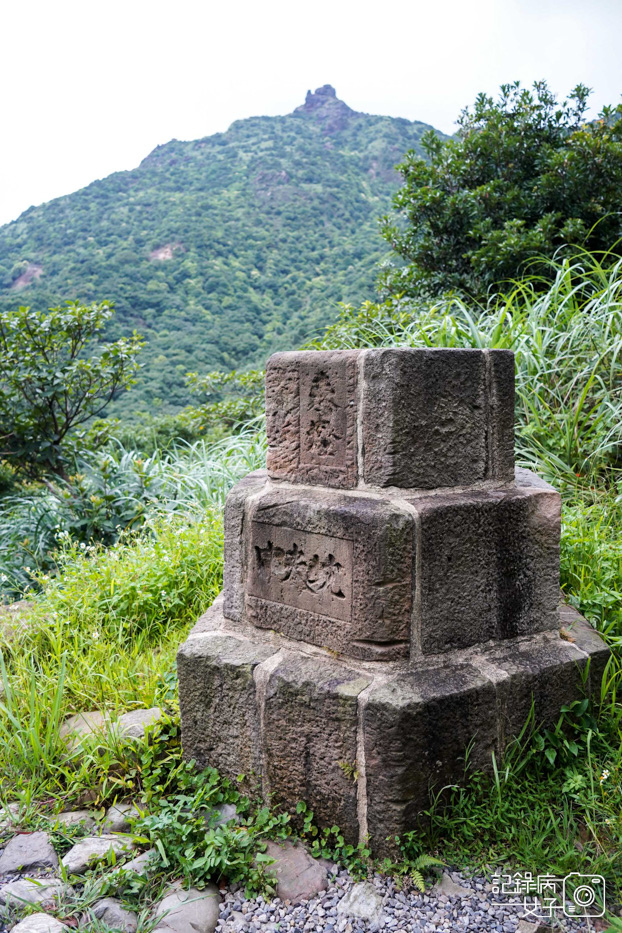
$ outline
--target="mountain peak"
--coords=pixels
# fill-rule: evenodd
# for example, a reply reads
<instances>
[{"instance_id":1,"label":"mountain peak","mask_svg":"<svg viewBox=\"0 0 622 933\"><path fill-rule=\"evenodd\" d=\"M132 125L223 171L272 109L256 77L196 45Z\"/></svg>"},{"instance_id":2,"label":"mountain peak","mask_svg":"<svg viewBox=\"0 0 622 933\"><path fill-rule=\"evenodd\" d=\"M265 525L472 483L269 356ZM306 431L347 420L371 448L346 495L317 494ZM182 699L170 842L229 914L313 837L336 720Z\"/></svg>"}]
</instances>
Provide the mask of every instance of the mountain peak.
<instances>
[{"instance_id":1,"label":"mountain peak","mask_svg":"<svg viewBox=\"0 0 622 933\"><path fill-rule=\"evenodd\" d=\"M325 103L327 99L336 99L337 97L335 89L332 85L326 84L321 87L317 88L314 93L310 90L307 91L304 107L312 109Z\"/></svg>"},{"instance_id":2,"label":"mountain peak","mask_svg":"<svg viewBox=\"0 0 622 933\"><path fill-rule=\"evenodd\" d=\"M333 133L345 128L350 120L348 119L356 113L345 102L337 98L335 89L331 84L326 84L313 91L309 90L306 96L305 103L296 108L294 113L308 114L321 121L323 133Z\"/></svg>"}]
</instances>

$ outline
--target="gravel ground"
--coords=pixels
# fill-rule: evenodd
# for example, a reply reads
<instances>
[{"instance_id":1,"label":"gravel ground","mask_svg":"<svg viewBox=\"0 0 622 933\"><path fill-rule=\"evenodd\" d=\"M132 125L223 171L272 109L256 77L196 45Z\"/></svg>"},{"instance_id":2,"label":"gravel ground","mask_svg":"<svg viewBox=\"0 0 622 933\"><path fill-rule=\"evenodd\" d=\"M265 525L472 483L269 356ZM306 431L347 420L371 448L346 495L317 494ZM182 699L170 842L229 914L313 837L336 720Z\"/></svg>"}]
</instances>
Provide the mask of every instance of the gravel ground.
<instances>
[{"instance_id":1,"label":"gravel ground","mask_svg":"<svg viewBox=\"0 0 622 933\"><path fill-rule=\"evenodd\" d=\"M389 931L393 933L430 933L434 931L504 933L515 933L524 912L522 901L505 900L504 906L494 906L504 899L491 891L491 884L484 878L467 878L452 872L456 882L473 892L470 897L453 897L429 892L422 894L415 889L399 889L391 878L376 875L370 880L383 899L382 916L379 924L338 915L337 904L356 882L345 870L332 877L327 890L298 906L283 903L278 898L267 902L262 898L244 899L242 890L226 892L223 901L216 933L244 933L254 931L270 933L367 933L374 930ZM554 928L565 933L593 930L585 921L567 920Z\"/></svg>"},{"instance_id":2,"label":"gravel ground","mask_svg":"<svg viewBox=\"0 0 622 933\"><path fill-rule=\"evenodd\" d=\"M493 893L491 882L483 877L468 877L455 871L450 872L451 882L471 892L467 895L452 896L430 889L423 894L413 887L400 888L392 878L375 874L369 881L378 895L379 913L370 922L346 915L337 907L357 882L345 869L330 875L328 889L298 905L275 898L267 902L263 897L246 899L241 885L233 885L224 891L216 933L338 933L460 933L517 933L519 922L525 915L523 901ZM577 933L604 929L588 921L578 921L560 917L553 925L555 933ZM44 879L55 873L41 870L26 873L10 872L0 875L0 885L24 876ZM0 911L0 933L6 933L10 928Z\"/></svg>"}]
</instances>

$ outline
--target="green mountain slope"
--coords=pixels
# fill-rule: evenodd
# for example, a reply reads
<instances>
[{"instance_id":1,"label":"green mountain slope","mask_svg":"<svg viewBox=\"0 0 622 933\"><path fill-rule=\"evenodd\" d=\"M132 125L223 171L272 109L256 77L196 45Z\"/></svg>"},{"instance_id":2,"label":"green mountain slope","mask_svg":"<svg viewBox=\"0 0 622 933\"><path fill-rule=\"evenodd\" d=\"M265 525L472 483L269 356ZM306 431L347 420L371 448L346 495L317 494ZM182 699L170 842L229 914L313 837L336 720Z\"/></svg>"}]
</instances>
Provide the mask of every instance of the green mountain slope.
<instances>
[{"instance_id":1,"label":"green mountain slope","mask_svg":"<svg viewBox=\"0 0 622 933\"><path fill-rule=\"evenodd\" d=\"M354 112L327 86L307 95L306 103L287 116L251 118L235 122L226 132L191 142L172 141L157 148L134 170L114 174L68 196L31 209L0 229L0 311L23 303L42 309L72 297L86 302L110 299L118 310L110 337L136 329L147 339L139 385L120 404L125 414L137 409L173 411L189 400L183 377L188 370L242 367L259 361L275 348L297 345L336 317L338 301L356 302L372 294L377 262L387 253L377 229L377 218L387 211L400 179L393 168L407 149L418 149L426 124Z\"/></svg>"}]
</instances>

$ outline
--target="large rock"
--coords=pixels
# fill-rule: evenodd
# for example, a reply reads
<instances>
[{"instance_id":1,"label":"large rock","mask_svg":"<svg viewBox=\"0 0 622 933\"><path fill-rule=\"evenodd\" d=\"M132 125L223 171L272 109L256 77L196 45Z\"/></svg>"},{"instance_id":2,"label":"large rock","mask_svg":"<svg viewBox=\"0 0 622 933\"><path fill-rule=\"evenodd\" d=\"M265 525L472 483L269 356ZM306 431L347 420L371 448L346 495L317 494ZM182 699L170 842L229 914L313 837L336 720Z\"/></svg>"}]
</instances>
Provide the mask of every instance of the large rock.
<instances>
[{"instance_id":1,"label":"large rock","mask_svg":"<svg viewBox=\"0 0 622 933\"><path fill-rule=\"evenodd\" d=\"M61 861L68 874L80 874L95 863L108 857L111 852L117 857L125 855L135 848L136 844L131 837L110 835L105 834L100 836L83 838L64 855Z\"/></svg>"},{"instance_id":2,"label":"large rock","mask_svg":"<svg viewBox=\"0 0 622 933\"><path fill-rule=\"evenodd\" d=\"M23 878L8 883L0 887L0 905L10 907L17 908L25 904L32 905L53 903L65 895L73 893L72 889L61 880L50 878L38 880Z\"/></svg>"},{"instance_id":3,"label":"large rock","mask_svg":"<svg viewBox=\"0 0 622 933\"><path fill-rule=\"evenodd\" d=\"M240 819L236 806L232 804L222 803L209 812L206 817L206 827L213 829L232 823L239 823Z\"/></svg>"},{"instance_id":4,"label":"large rock","mask_svg":"<svg viewBox=\"0 0 622 933\"><path fill-rule=\"evenodd\" d=\"M45 913L36 913L28 916L12 928L12 933L60 933L70 929L57 919Z\"/></svg>"},{"instance_id":5,"label":"large rock","mask_svg":"<svg viewBox=\"0 0 622 933\"><path fill-rule=\"evenodd\" d=\"M174 885L156 907L153 913L153 919L157 922L154 929L168 933L213 933L218 921L221 896L215 885L210 884L204 889L200 890L193 888L184 891L179 883Z\"/></svg>"},{"instance_id":6,"label":"large rock","mask_svg":"<svg viewBox=\"0 0 622 933\"><path fill-rule=\"evenodd\" d=\"M51 843L48 833L39 831L38 832L23 834L15 836L9 841L0 858L0 874L19 871L30 871L36 869L58 869L59 862L58 857Z\"/></svg>"},{"instance_id":7,"label":"large rock","mask_svg":"<svg viewBox=\"0 0 622 933\"><path fill-rule=\"evenodd\" d=\"M122 715L116 721L102 711L89 711L76 714L66 720L61 727L60 734L70 752L75 753L85 741L91 743L98 740L103 743L105 738L112 738L123 741L139 741L145 738L146 731L162 718L163 712L160 708L155 707L148 709L141 709L133 710Z\"/></svg>"},{"instance_id":8,"label":"large rock","mask_svg":"<svg viewBox=\"0 0 622 933\"><path fill-rule=\"evenodd\" d=\"M582 682L590 655L574 643L561 638L556 632L535 642L524 640L517 643L507 642L491 646L476 659L476 663L486 665L487 676L495 685L500 742L502 746L512 737L519 734L528 718L533 705L535 725L553 725L557 720L562 706L593 692L598 702L600 683L594 685L590 675L585 677L585 687ZM597 659L604 646L600 638Z\"/></svg>"},{"instance_id":9,"label":"large rock","mask_svg":"<svg viewBox=\"0 0 622 933\"><path fill-rule=\"evenodd\" d=\"M510 351L466 349L403 349L387 348L362 352L363 385L361 411L365 482L371 485L426 489L454 486L466 486L484 480L510 481L514 471L514 356Z\"/></svg>"},{"instance_id":10,"label":"large rock","mask_svg":"<svg viewBox=\"0 0 622 933\"><path fill-rule=\"evenodd\" d=\"M271 357L266 367L266 418L269 447L267 461L270 476L292 482L351 488L363 481L370 486L430 489L466 485L487 480L511 481L514 467L514 354L505 350L388 348L375 350L278 353Z\"/></svg>"},{"instance_id":11,"label":"large rock","mask_svg":"<svg viewBox=\"0 0 622 933\"><path fill-rule=\"evenodd\" d=\"M247 475L232 488L227 496L224 513L224 561L223 576L224 613L229 618L241 621L245 613L245 598L244 587L245 560L241 544L245 522L245 505L247 498L265 486L268 475L266 470L258 470Z\"/></svg>"},{"instance_id":12,"label":"large rock","mask_svg":"<svg viewBox=\"0 0 622 933\"><path fill-rule=\"evenodd\" d=\"M389 348L274 355L268 363L266 378L268 471L251 474L233 489L225 510L224 595L200 619L177 655L184 755L215 767L230 780L245 775L245 786L293 813L300 799L310 804L321 827L339 824L349 842L370 842L375 855L394 854L394 837L416 829L429 810L431 794L463 781L468 768L487 771L525 724L534 704L538 725L556 721L561 707L586 692L596 698L609 655L599 635L565 609L559 614L560 495L528 470L513 470L514 364L510 351Z\"/></svg>"},{"instance_id":13,"label":"large rock","mask_svg":"<svg viewBox=\"0 0 622 933\"><path fill-rule=\"evenodd\" d=\"M127 873L132 872L140 874L146 874L149 863L156 854L156 848L150 848L134 858L124 863L114 871L123 871Z\"/></svg>"},{"instance_id":14,"label":"large rock","mask_svg":"<svg viewBox=\"0 0 622 933\"><path fill-rule=\"evenodd\" d=\"M106 875L106 880L112 882L116 889L123 888L126 882L131 880L131 876L135 874L143 877L149 874L150 869L153 864L156 853L156 849L152 848L117 867Z\"/></svg>"},{"instance_id":15,"label":"large rock","mask_svg":"<svg viewBox=\"0 0 622 933\"><path fill-rule=\"evenodd\" d=\"M428 493L392 490L341 491L307 486L284 489L261 474L253 474L232 491L226 514L224 617L243 622L360 660L391 661L559 628L559 588L560 494L527 470L517 470L515 484Z\"/></svg>"},{"instance_id":16,"label":"large rock","mask_svg":"<svg viewBox=\"0 0 622 933\"><path fill-rule=\"evenodd\" d=\"M421 814L429 805L430 791L456 782L459 768L464 768L464 754L470 743L476 739L471 754L471 768L490 770L491 753L498 750L495 710L496 700L494 684L471 663L453 664L441 667L420 668L374 684L367 698L363 712L364 762L366 795L364 825L374 842L376 851L384 852L388 846L385 839L403 834L416 826Z\"/></svg>"},{"instance_id":17,"label":"large rock","mask_svg":"<svg viewBox=\"0 0 622 933\"><path fill-rule=\"evenodd\" d=\"M371 930L378 930L382 928L383 914L383 898L370 882L361 882L353 886L343 897L337 905L337 913L339 917L365 921Z\"/></svg>"},{"instance_id":18,"label":"large rock","mask_svg":"<svg viewBox=\"0 0 622 933\"><path fill-rule=\"evenodd\" d=\"M358 478L358 439L357 435L358 363L359 351L330 351L319 353L310 351L299 353L279 353L271 356L266 369L266 422L268 438L267 466L272 476L297 482L314 483L345 488L356 486Z\"/></svg>"},{"instance_id":19,"label":"large rock","mask_svg":"<svg viewBox=\"0 0 622 933\"><path fill-rule=\"evenodd\" d=\"M111 726L110 716L96 710L78 713L68 718L62 725L59 732L60 736L64 741L69 751L76 751L84 742L91 742L97 739L102 740L110 732Z\"/></svg>"},{"instance_id":20,"label":"large rock","mask_svg":"<svg viewBox=\"0 0 622 933\"><path fill-rule=\"evenodd\" d=\"M117 931L123 931L123 933L136 933L138 922L138 915L134 912L124 908L119 900L110 896L95 903L84 916L80 925L85 927L95 919L108 928Z\"/></svg>"},{"instance_id":21,"label":"large rock","mask_svg":"<svg viewBox=\"0 0 622 933\"><path fill-rule=\"evenodd\" d=\"M369 835L375 855L392 854L387 838L415 829L429 808L430 792L463 780L466 767L490 772L493 750L498 760L509 740L520 732L530 713L533 696L538 723L555 723L561 706L583 696L582 673L590 660L586 688L597 696L607 651L597 633L583 620L572 619L574 635L562 637L557 630L491 642L467 649L421 656L405 664L355 664L316 649L311 653L277 635L226 620L219 599L180 649L178 660L184 753L201 765L212 763L230 780L245 773L246 784L293 813L299 800L306 800L321 826L339 825L348 840L355 843Z\"/></svg>"},{"instance_id":22,"label":"large rock","mask_svg":"<svg viewBox=\"0 0 622 933\"><path fill-rule=\"evenodd\" d=\"M412 510L381 494L364 496L308 487L283 494L279 488L258 476L253 484L234 489L226 521L246 528L244 539L226 533L225 563L233 568L225 577L224 612L239 622L243 615L256 626L361 659L390 660L409 655L411 609L413 601L413 541L414 523Z\"/></svg>"},{"instance_id":23,"label":"large rock","mask_svg":"<svg viewBox=\"0 0 622 933\"><path fill-rule=\"evenodd\" d=\"M21 807L19 803L14 802L7 805L7 807L0 809L0 833L14 830L15 826L19 825L19 820L21 811Z\"/></svg>"},{"instance_id":24,"label":"large rock","mask_svg":"<svg viewBox=\"0 0 622 933\"><path fill-rule=\"evenodd\" d=\"M326 868L318 861L312 858L303 846L287 841L281 844L268 841L266 854L273 860L273 864L269 866L268 871L275 877L277 896L283 901L288 901L295 904L312 897L327 888L328 882Z\"/></svg>"},{"instance_id":25,"label":"large rock","mask_svg":"<svg viewBox=\"0 0 622 933\"><path fill-rule=\"evenodd\" d=\"M560 610L561 638L573 644L584 654L590 658L589 672L590 688L593 696L598 699L603 676L612 656L610 651L598 632L574 607L566 603L562 603Z\"/></svg>"},{"instance_id":26,"label":"large rock","mask_svg":"<svg viewBox=\"0 0 622 933\"><path fill-rule=\"evenodd\" d=\"M504 489L451 492L406 500L417 514L418 598L413 630L413 647L426 654L466 647L494 639L505 639L559 628L559 553L561 518L561 498L553 488L526 470L518 470L516 485Z\"/></svg>"},{"instance_id":27,"label":"large rock","mask_svg":"<svg viewBox=\"0 0 622 933\"><path fill-rule=\"evenodd\" d=\"M282 633L290 638L334 650L352 657L373 660L392 660L408 656L410 645L410 620L413 601L413 549L414 521L411 511L383 495L360 495L328 489L306 488L288 491L286 496L273 484L246 501L247 536L238 546L245 549L245 569L246 615L253 625Z\"/></svg>"}]
</instances>

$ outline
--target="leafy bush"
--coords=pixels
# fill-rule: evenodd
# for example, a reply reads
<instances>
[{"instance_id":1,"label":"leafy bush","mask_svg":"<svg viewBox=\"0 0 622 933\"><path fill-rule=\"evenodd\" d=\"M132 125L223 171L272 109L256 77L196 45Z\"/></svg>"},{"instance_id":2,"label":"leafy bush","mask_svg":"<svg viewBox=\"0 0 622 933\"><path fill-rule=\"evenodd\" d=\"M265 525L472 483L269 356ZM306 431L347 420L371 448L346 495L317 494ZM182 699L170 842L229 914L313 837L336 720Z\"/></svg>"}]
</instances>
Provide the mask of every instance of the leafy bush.
<instances>
[{"instance_id":1,"label":"leafy bush","mask_svg":"<svg viewBox=\"0 0 622 933\"><path fill-rule=\"evenodd\" d=\"M157 863L165 870L173 870L176 875L182 874L187 884L202 887L209 881L244 882L248 893L264 892L271 886L265 869L270 860L265 856L265 839L270 838L284 838L290 833L288 814L273 815L267 807L252 807L248 798L242 796L231 782L220 777L216 769L210 768L200 771L191 763L179 761L174 774L174 793L170 773L166 797L158 797L151 794L152 812L141 820L136 828L147 837L157 853ZM217 826L218 807L224 804L235 805L239 817L236 821ZM152 778L147 771L146 791L151 790Z\"/></svg>"},{"instance_id":2,"label":"leafy bush","mask_svg":"<svg viewBox=\"0 0 622 933\"><path fill-rule=\"evenodd\" d=\"M234 371L227 373L215 371L203 376L193 373L188 374L187 381L193 393L203 399L198 408L186 410L194 423L198 424L202 430L205 426L220 424L230 428L263 416L264 410L264 373L259 369L241 373Z\"/></svg>"},{"instance_id":3,"label":"leafy bush","mask_svg":"<svg viewBox=\"0 0 622 933\"><path fill-rule=\"evenodd\" d=\"M394 199L399 221L384 219L384 235L405 265L386 266L380 282L394 294L441 294L453 289L482 298L492 288L529 271L537 271L545 288L552 276L548 262L563 247L603 252L612 248L620 255L622 180L622 106L604 108L596 120L585 120L590 90L579 84L561 105L543 81L535 83L532 92L515 83L502 86L498 101L480 93L472 110L462 111L456 136L444 142L431 131L422 140L427 158L411 151L399 167L405 182Z\"/></svg>"},{"instance_id":4,"label":"leafy bush","mask_svg":"<svg viewBox=\"0 0 622 933\"><path fill-rule=\"evenodd\" d=\"M78 429L103 411L110 402L134 383L134 375L138 367L136 359L143 342L136 334L110 343L101 343L101 331L115 312L108 302L86 306L68 301L65 307L54 308L44 313L23 307L0 314L0 456L6 458L15 469L31 477L49 473L65 476L67 462L78 448L81 437Z\"/></svg>"}]
</instances>

